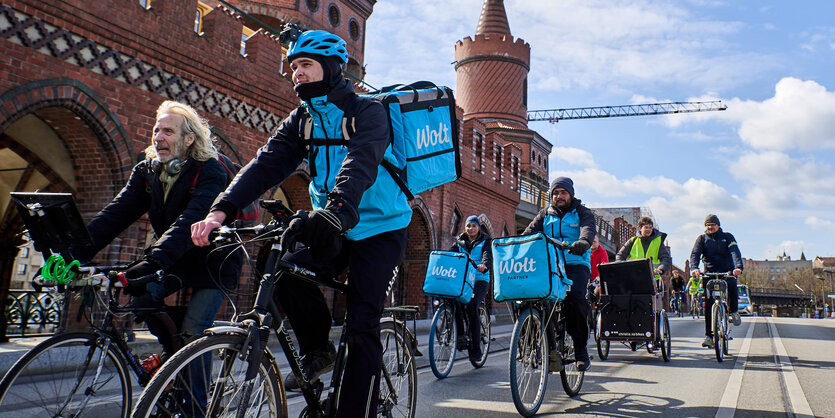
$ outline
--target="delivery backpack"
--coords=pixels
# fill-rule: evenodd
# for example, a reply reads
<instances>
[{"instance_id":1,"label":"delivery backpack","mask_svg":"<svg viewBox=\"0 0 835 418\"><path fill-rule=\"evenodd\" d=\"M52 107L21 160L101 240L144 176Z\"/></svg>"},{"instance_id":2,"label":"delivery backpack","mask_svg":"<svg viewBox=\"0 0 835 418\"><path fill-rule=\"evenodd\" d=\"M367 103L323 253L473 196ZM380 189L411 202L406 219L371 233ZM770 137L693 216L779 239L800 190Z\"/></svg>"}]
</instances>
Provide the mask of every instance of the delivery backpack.
<instances>
[{"instance_id":1,"label":"delivery backpack","mask_svg":"<svg viewBox=\"0 0 835 418\"><path fill-rule=\"evenodd\" d=\"M380 101L386 109L390 131L390 140L395 161L383 160L382 165L389 173L410 201L414 195L458 179L461 173L460 159L458 145L458 126L455 114L455 102L452 90L447 87L439 87L428 81L422 81L407 85L399 85L389 86L360 96ZM344 114L342 124L343 138L339 140L342 146L355 132L355 108L357 101L353 101ZM311 141L313 122L307 112L301 112L299 137L306 141Z\"/></svg>"},{"instance_id":2,"label":"delivery backpack","mask_svg":"<svg viewBox=\"0 0 835 418\"><path fill-rule=\"evenodd\" d=\"M240 210L239 211L236 216L236 220L246 224L251 224L257 222L259 215L258 207L254 202L252 202ZM226 184L229 185L235 177L242 166L234 162L227 156L219 152L218 153L218 160L227 172L227 180ZM195 188L204 163L204 162L199 165L196 175L191 183L189 190L192 194Z\"/></svg>"}]
</instances>

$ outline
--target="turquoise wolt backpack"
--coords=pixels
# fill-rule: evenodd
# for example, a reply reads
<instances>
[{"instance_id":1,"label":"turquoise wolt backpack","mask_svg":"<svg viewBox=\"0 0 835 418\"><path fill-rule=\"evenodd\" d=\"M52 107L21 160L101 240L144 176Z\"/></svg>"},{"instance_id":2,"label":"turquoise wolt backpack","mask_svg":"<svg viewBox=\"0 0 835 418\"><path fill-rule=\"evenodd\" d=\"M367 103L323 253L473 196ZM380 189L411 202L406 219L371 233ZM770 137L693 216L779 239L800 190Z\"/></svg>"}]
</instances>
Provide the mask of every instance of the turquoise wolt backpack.
<instances>
[{"instance_id":1,"label":"turquoise wolt backpack","mask_svg":"<svg viewBox=\"0 0 835 418\"><path fill-rule=\"evenodd\" d=\"M457 180L461 174L461 169L458 145L458 126L455 114L455 101L452 90L447 87L439 87L429 81L421 81L407 85L397 85L385 87L377 91L358 95L380 101L386 108L390 128L392 149L396 161L383 160L382 164L410 201L415 195L438 186ZM354 106L349 106L344 115L343 124L343 138L348 141L354 133ZM312 119L304 112L300 124L301 138L310 139L312 128Z\"/></svg>"}]
</instances>

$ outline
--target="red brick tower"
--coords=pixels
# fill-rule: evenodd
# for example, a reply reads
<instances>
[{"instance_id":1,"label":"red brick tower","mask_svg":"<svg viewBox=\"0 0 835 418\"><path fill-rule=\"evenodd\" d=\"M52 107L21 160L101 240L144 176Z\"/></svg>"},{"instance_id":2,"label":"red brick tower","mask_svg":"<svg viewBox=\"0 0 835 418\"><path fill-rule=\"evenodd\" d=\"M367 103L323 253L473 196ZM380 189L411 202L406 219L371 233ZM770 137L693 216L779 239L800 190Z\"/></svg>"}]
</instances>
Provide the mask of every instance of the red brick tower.
<instances>
[{"instance_id":1,"label":"red brick tower","mask_svg":"<svg viewBox=\"0 0 835 418\"><path fill-rule=\"evenodd\" d=\"M513 39L502 0L485 0L474 38L467 37L455 44L455 66L457 74L457 101L464 111L464 119L476 118L483 119L487 118L504 119L519 122L526 126L527 94L527 78L530 60L530 45L521 39Z\"/></svg>"}]
</instances>

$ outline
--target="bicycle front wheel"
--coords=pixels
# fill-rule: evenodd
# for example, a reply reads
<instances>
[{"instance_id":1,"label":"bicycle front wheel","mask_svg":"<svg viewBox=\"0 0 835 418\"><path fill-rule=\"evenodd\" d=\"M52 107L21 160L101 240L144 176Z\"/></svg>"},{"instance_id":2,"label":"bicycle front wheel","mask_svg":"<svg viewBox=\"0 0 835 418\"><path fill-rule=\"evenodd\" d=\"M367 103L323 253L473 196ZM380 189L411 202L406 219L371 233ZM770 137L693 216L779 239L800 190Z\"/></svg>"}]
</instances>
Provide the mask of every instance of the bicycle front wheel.
<instances>
[{"instance_id":1,"label":"bicycle front wheel","mask_svg":"<svg viewBox=\"0 0 835 418\"><path fill-rule=\"evenodd\" d=\"M719 303L714 303L712 307L712 317L713 339L716 358L718 362L722 362L726 351L724 347L726 341L722 324L724 317L724 310Z\"/></svg>"},{"instance_id":2,"label":"bicycle front wheel","mask_svg":"<svg viewBox=\"0 0 835 418\"><path fill-rule=\"evenodd\" d=\"M0 411L9 416L115 416L128 417L131 405L131 383L124 358L114 345L108 345L106 349L101 345L97 333L78 332L53 336L34 347L16 362L0 382Z\"/></svg>"},{"instance_id":3,"label":"bicycle front wheel","mask_svg":"<svg viewBox=\"0 0 835 418\"><path fill-rule=\"evenodd\" d=\"M261 417L287 417L287 407L285 394L280 374L271 354L266 349L256 375L249 383L245 378L249 363L240 357L246 357L248 348L244 344L246 336L221 334L204 336L181 349L160 368L141 395L131 417L182 416L204 416L221 417L244 416L248 418Z\"/></svg>"},{"instance_id":4,"label":"bicycle front wheel","mask_svg":"<svg viewBox=\"0 0 835 418\"><path fill-rule=\"evenodd\" d=\"M578 395L583 382L585 371L580 371L577 366L576 355L573 340L569 334L563 330L562 335L562 342L558 343L561 347L563 365L560 369L560 376L563 388L566 394L572 397Z\"/></svg>"},{"instance_id":5,"label":"bicycle front wheel","mask_svg":"<svg viewBox=\"0 0 835 418\"><path fill-rule=\"evenodd\" d=\"M512 398L518 412L524 416L530 416L536 414L542 403L547 386L549 351L545 330L540 313L533 309L527 308L521 311L515 323L510 346L509 359L509 376Z\"/></svg>"},{"instance_id":6,"label":"bicycle front wheel","mask_svg":"<svg viewBox=\"0 0 835 418\"><path fill-rule=\"evenodd\" d=\"M435 314L431 325L429 337L429 360L433 374L439 379L445 378L450 372L455 360L455 356L457 340L457 328L455 322L455 317L452 305L446 303L442 303Z\"/></svg>"},{"instance_id":7,"label":"bicycle front wheel","mask_svg":"<svg viewBox=\"0 0 835 418\"><path fill-rule=\"evenodd\" d=\"M480 337L476 344L479 344L481 355L478 359L470 359L471 364L476 368L482 367L485 363L489 352L490 342L492 337L491 332L491 324L489 315L484 305L480 305L478 308L478 314L480 333Z\"/></svg>"},{"instance_id":8,"label":"bicycle front wheel","mask_svg":"<svg viewBox=\"0 0 835 418\"><path fill-rule=\"evenodd\" d=\"M382 322L380 336L383 348L382 369L382 376L380 386L380 403L377 416L390 417L399 417L414 418L416 410L417 390L417 374L416 365L410 343L407 339L407 331L402 323L391 321Z\"/></svg>"}]
</instances>

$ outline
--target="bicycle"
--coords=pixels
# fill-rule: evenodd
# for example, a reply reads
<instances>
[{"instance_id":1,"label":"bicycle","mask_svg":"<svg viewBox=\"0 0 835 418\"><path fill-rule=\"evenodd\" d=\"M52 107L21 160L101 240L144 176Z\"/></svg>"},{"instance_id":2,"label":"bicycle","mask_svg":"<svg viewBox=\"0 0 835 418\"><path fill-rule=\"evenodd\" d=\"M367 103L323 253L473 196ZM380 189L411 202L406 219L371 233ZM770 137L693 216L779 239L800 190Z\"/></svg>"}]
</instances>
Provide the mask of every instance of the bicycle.
<instances>
[{"instance_id":1,"label":"bicycle","mask_svg":"<svg viewBox=\"0 0 835 418\"><path fill-rule=\"evenodd\" d=\"M287 400L281 373L268 346L271 330L275 334L297 380L306 405L301 415L305 417L329 417L335 415L347 353L347 327L343 327L330 386L325 399L320 400L325 387L321 380L311 381L302 372L301 358L284 323L284 317L278 310L273 298L273 291L278 278L284 275L329 287L344 293L348 286L332 278L319 277L313 272L281 259L280 240L291 212L279 201L262 201L260 205L274 216L270 224L244 228L223 227L216 233L215 244L241 246L250 242L264 241L271 247L267 264L268 270L262 277L252 310L227 322L218 321L199 338L183 348L159 369L140 397L132 416L139 417L186 415L255 417L260 416L287 417ZM415 413L417 390L417 372L414 358L416 342L406 323L410 316L414 319L418 311L417 306L399 306L386 309L382 319L380 336L383 347L382 376L377 414L386 417L396 416L413 417ZM244 241L240 234L255 234L254 238Z\"/></svg>"},{"instance_id":2,"label":"bicycle","mask_svg":"<svg viewBox=\"0 0 835 418\"><path fill-rule=\"evenodd\" d=\"M587 297L590 307L589 315L587 319L590 334L594 336L595 342L598 343L600 339L598 331L599 315L600 315L599 304L599 278L594 278L589 284L587 290Z\"/></svg>"},{"instance_id":3,"label":"bicycle","mask_svg":"<svg viewBox=\"0 0 835 418\"><path fill-rule=\"evenodd\" d=\"M468 349L470 343L469 330L471 325L462 303L449 298L436 298L433 303L436 307L429 334L429 357L431 369L436 378L442 379L448 376L454 364L456 351ZM488 354L491 337L491 321L483 301L478 307L480 334L479 343L482 355L477 359L469 358L474 368L480 368L485 364ZM456 319L460 314L463 319L463 338L458 339L458 327Z\"/></svg>"},{"instance_id":4,"label":"bicycle","mask_svg":"<svg viewBox=\"0 0 835 418\"><path fill-rule=\"evenodd\" d=\"M120 306L118 302L122 285L118 272L128 266L100 266L96 267L73 267L73 273L78 277L65 284L41 278L35 280L37 286L46 287L58 286L58 292L65 293L63 312L68 312L72 293L82 295L77 317L85 316L91 326L89 331L75 331L58 334L38 344L22 356L9 370L0 382L0 409L6 413L58 416L115 416L128 417L132 403L132 386L129 372L133 373L140 385L145 386L150 380L154 370L147 370L128 345L124 331L117 328L113 321L119 314L157 312L161 309ZM163 275L159 272L139 279L136 284L153 280L163 280ZM104 317L95 318L103 313Z\"/></svg>"},{"instance_id":5,"label":"bicycle","mask_svg":"<svg viewBox=\"0 0 835 418\"><path fill-rule=\"evenodd\" d=\"M714 349L717 361L722 362L725 355L728 355L728 341L730 340L729 313L727 298L728 284L723 278L732 274L731 272L713 273L707 272L703 275L714 278L707 281L706 286L706 291L713 297L713 302L710 315L711 314Z\"/></svg>"},{"instance_id":6,"label":"bicycle","mask_svg":"<svg viewBox=\"0 0 835 418\"><path fill-rule=\"evenodd\" d=\"M682 306L685 304L684 299L685 298L684 293L686 292L679 290L675 290L673 293L673 297L671 303L671 308L678 318L683 316L683 311Z\"/></svg>"},{"instance_id":7,"label":"bicycle","mask_svg":"<svg viewBox=\"0 0 835 418\"><path fill-rule=\"evenodd\" d=\"M566 331L565 317L563 312L564 306L562 302L550 302L543 300L516 301L513 305L514 326L510 344L509 363L510 388L514 404L518 412L524 416L535 415L543 402L549 373L558 371L564 391L570 397L578 395L583 382L585 371L580 371L577 366L572 338ZM567 249L567 243L559 243L549 238L561 251Z\"/></svg>"}]
</instances>

